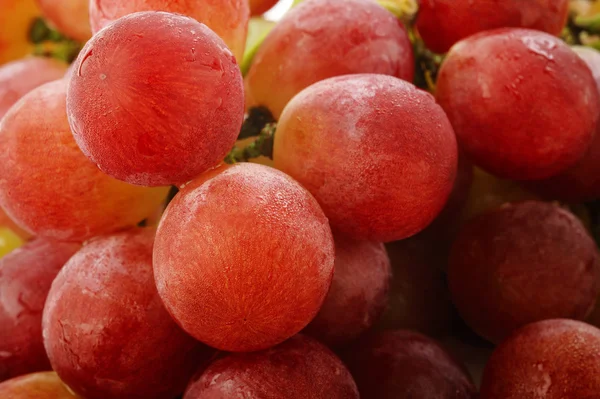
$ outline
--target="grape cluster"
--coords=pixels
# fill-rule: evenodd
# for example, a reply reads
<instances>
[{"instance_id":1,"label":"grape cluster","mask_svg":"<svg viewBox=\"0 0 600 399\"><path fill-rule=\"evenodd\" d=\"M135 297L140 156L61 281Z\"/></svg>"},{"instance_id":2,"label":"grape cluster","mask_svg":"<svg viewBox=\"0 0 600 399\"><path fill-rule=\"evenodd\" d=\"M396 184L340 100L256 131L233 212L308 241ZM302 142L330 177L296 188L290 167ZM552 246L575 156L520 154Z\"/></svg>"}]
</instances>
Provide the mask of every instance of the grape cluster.
<instances>
[{"instance_id":1,"label":"grape cluster","mask_svg":"<svg viewBox=\"0 0 600 399\"><path fill-rule=\"evenodd\" d=\"M600 93L600 4L592 0L296 0L277 21L269 15L284 4L275 0L0 0L0 399L600 399Z\"/></svg>"}]
</instances>

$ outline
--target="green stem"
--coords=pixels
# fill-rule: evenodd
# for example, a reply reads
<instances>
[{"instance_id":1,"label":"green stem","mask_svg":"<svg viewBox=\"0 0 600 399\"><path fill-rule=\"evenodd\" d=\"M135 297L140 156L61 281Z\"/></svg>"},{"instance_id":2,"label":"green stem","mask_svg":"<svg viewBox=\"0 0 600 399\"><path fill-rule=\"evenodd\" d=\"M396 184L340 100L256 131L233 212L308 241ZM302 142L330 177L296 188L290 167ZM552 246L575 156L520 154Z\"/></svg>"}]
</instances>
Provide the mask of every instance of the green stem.
<instances>
[{"instance_id":1,"label":"green stem","mask_svg":"<svg viewBox=\"0 0 600 399\"><path fill-rule=\"evenodd\" d=\"M254 158L261 156L265 156L272 159L274 139L276 128L276 123L269 123L263 128L255 141L245 147L234 146L230 153L226 156L224 161L229 164L232 164L240 162L246 162Z\"/></svg>"}]
</instances>

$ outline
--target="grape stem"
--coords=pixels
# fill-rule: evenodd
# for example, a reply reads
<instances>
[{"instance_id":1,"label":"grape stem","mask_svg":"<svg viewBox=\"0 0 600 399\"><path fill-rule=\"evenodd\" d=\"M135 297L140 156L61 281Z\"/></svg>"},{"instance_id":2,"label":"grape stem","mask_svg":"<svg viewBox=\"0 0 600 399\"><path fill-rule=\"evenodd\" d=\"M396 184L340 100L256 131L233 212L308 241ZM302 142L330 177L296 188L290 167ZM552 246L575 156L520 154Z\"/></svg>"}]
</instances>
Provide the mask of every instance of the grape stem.
<instances>
[{"instance_id":1,"label":"grape stem","mask_svg":"<svg viewBox=\"0 0 600 399\"><path fill-rule=\"evenodd\" d=\"M59 32L49 27L43 18L35 18L32 23L29 32L29 41L35 45L34 50L34 55L48 57L58 59L68 63L73 62L79 53L82 47L81 43L75 41L63 35Z\"/></svg>"},{"instance_id":2,"label":"grape stem","mask_svg":"<svg viewBox=\"0 0 600 399\"><path fill-rule=\"evenodd\" d=\"M266 124L257 137L255 141L244 147L235 146L225 158L224 161L229 164L232 164L240 162L247 162L252 159L262 156L265 156L272 159L274 139L276 128L276 122Z\"/></svg>"},{"instance_id":3,"label":"grape stem","mask_svg":"<svg viewBox=\"0 0 600 399\"><path fill-rule=\"evenodd\" d=\"M275 122L275 120L272 114L269 109L263 106L259 106L257 107L253 107L249 110L248 115L244 121L238 139L239 140L251 137L258 136L267 124Z\"/></svg>"}]
</instances>

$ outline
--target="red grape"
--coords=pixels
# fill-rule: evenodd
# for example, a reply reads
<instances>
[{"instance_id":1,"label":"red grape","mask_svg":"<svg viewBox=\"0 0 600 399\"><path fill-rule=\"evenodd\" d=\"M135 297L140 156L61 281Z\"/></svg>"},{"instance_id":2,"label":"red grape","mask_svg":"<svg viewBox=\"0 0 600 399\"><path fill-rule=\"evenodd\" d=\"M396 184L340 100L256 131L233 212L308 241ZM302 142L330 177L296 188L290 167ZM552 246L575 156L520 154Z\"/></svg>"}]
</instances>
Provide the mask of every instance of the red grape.
<instances>
[{"instance_id":1,"label":"red grape","mask_svg":"<svg viewBox=\"0 0 600 399\"><path fill-rule=\"evenodd\" d=\"M538 193L549 198L575 202L580 202L594 200L600 198L600 124L599 122L595 136L590 148L582 159L580 159L576 165L568 169L560 174L549 179L532 182L528 187ZM582 47L574 47L575 52L583 59L591 70L595 80L598 91L600 94L600 53L592 48Z\"/></svg>"},{"instance_id":2,"label":"red grape","mask_svg":"<svg viewBox=\"0 0 600 399\"><path fill-rule=\"evenodd\" d=\"M516 399L533 398L556 399L592 399L597 397L600 390L600 330L579 321L555 319L530 324L520 329L499 346L495 350L485 368L479 399Z\"/></svg>"},{"instance_id":3,"label":"red grape","mask_svg":"<svg viewBox=\"0 0 600 399\"><path fill-rule=\"evenodd\" d=\"M251 15L260 15L264 13L273 7L278 1L279 0L249 0L249 4L251 13Z\"/></svg>"},{"instance_id":4,"label":"red grape","mask_svg":"<svg viewBox=\"0 0 600 399\"><path fill-rule=\"evenodd\" d=\"M30 41L30 31L33 21L40 16L40 11L35 0L0 0L0 65L10 61L18 59L30 53L33 49L33 45Z\"/></svg>"},{"instance_id":5,"label":"red grape","mask_svg":"<svg viewBox=\"0 0 600 399\"><path fill-rule=\"evenodd\" d=\"M257 52L246 78L249 95L255 104L266 106L278 119L287 103L299 92L314 83L335 76L359 73L377 73L395 76L409 81L413 79L414 67L412 48L405 29L401 22L386 10L371 0L307 0L290 11L269 34Z\"/></svg>"},{"instance_id":6,"label":"red grape","mask_svg":"<svg viewBox=\"0 0 600 399\"><path fill-rule=\"evenodd\" d=\"M247 26L249 18L249 9L248 0L180 0L176 1L170 0L90 0L90 17L93 34L97 32L114 21L129 14L142 11L165 11L189 16L206 25L220 37L225 42L237 59L241 61L244 52ZM160 25L167 23L167 21L156 21L157 34L161 34L162 29L158 29ZM202 49L197 49L196 57L201 57ZM179 63L169 65L173 67Z\"/></svg>"},{"instance_id":7,"label":"red grape","mask_svg":"<svg viewBox=\"0 0 600 399\"><path fill-rule=\"evenodd\" d=\"M227 351L248 351L264 349L280 343L303 329L316 315L328 292L333 274L334 260L334 243L326 217L312 196L296 182L277 170L261 165L247 163L223 167L205 174L182 189L168 206L159 225L154 253L154 270L159 293L171 314L188 333L210 346Z\"/></svg>"},{"instance_id":8,"label":"red grape","mask_svg":"<svg viewBox=\"0 0 600 399\"><path fill-rule=\"evenodd\" d=\"M386 248L390 258L393 276L390 289L389 300L389 306L377 326L389 329L409 329L419 331L426 334L441 335L450 331L451 325L454 318L454 313L448 288L442 271L447 261L447 253L439 255L441 243L429 239L421 234L412 238L388 244Z\"/></svg>"},{"instance_id":9,"label":"red grape","mask_svg":"<svg viewBox=\"0 0 600 399\"><path fill-rule=\"evenodd\" d=\"M416 26L427 47L433 51L440 53L445 53L457 42L467 37L480 32L497 28L510 27L530 28L547 32L554 35L559 35L566 24L569 4L568 0L437 0L421 0Z\"/></svg>"},{"instance_id":10,"label":"red grape","mask_svg":"<svg viewBox=\"0 0 600 399\"><path fill-rule=\"evenodd\" d=\"M42 372L19 377L0 383L0 396L4 399L78 399L75 395L71 393L54 372Z\"/></svg>"},{"instance_id":11,"label":"red grape","mask_svg":"<svg viewBox=\"0 0 600 399\"><path fill-rule=\"evenodd\" d=\"M110 236L96 238L83 247L65 266L52 285L43 315L44 344L54 370L76 392L87 399L133 399L170 398L181 392L203 356L211 356L213 351L206 348L181 331L165 309L156 290L152 268L152 251L154 231L149 229L138 229Z\"/></svg>"},{"instance_id":12,"label":"red grape","mask_svg":"<svg viewBox=\"0 0 600 399\"><path fill-rule=\"evenodd\" d=\"M48 58L36 57L30 57L8 63L0 67L0 120L15 103L23 96L33 89L45 83L62 78L67 70L67 65L59 61Z\"/></svg>"},{"instance_id":13,"label":"red grape","mask_svg":"<svg viewBox=\"0 0 600 399\"><path fill-rule=\"evenodd\" d=\"M311 338L296 335L280 345L264 351L244 354L232 354L216 361L206 369L202 375L188 386L184 399L217 399L238 397L243 398L330 399L358 399L359 397L355 382L349 372L340 360L324 346Z\"/></svg>"},{"instance_id":14,"label":"red grape","mask_svg":"<svg viewBox=\"0 0 600 399\"><path fill-rule=\"evenodd\" d=\"M89 13L89 0L63 0L59 1L53 0L36 0L44 15L49 21L53 25L62 33L70 38L81 42L85 42L92 36L91 31Z\"/></svg>"},{"instance_id":15,"label":"red grape","mask_svg":"<svg viewBox=\"0 0 600 399\"><path fill-rule=\"evenodd\" d=\"M463 318L477 333L493 342L499 342L516 329L528 323L551 318L565 318L582 319L592 310L600 288L598 281L600 266L596 245L582 224L575 216L556 205L542 202L531 201L519 203L507 204L474 219L464 227L453 245L448 274L449 284L453 300Z\"/></svg>"},{"instance_id":16,"label":"red grape","mask_svg":"<svg viewBox=\"0 0 600 399\"><path fill-rule=\"evenodd\" d=\"M62 267L79 248L79 244L54 242L42 239L37 239L31 242L7 255L0 260L0 381L36 371L50 370L50 365L44 349L41 329L42 311L52 282Z\"/></svg>"},{"instance_id":17,"label":"red grape","mask_svg":"<svg viewBox=\"0 0 600 399\"><path fill-rule=\"evenodd\" d=\"M338 77L319 82L304 90L288 104L279 122L274 145L274 161L277 168L291 175L308 189L322 206L334 229L354 238L387 242L405 238L421 231L440 213L453 187L457 165L457 148L454 133L446 116L431 95L402 80L384 75L364 74Z\"/></svg>"},{"instance_id":18,"label":"red grape","mask_svg":"<svg viewBox=\"0 0 600 399\"><path fill-rule=\"evenodd\" d=\"M126 16L95 35L83 49L78 59L78 72L72 76L67 99L67 108L70 124L77 142L85 154L107 174L130 183L149 186L184 183L219 163L232 148L240 129L244 112L243 84L240 70L234 58L221 40L205 26L188 17L162 12L144 12Z\"/></svg>"},{"instance_id":19,"label":"red grape","mask_svg":"<svg viewBox=\"0 0 600 399\"><path fill-rule=\"evenodd\" d=\"M386 399L409 398L448 399L471 399L476 397L476 390L463 365L460 364L436 342L420 334L409 331L397 330L384 332L361 339L346 352L345 360L356 381L362 399Z\"/></svg>"},{"instance_id":20,"label":"red grape","mask_svg":"<svg viewBox=\"0 0 600 399\"><path fill-rule=\"evenodd\" d=\"M335 239L335 271L330 290L318 314L305 330L307 334L311 335L330 346L342 346L353 340L373 325L379 318L388 304L389 285L391 274L390 262L383 244L364 241L357 241L338 236Z\"/></svg>"},{"instance_id":21,"label":"red grape","mask_svg":"<svg viewBox=\"0 0 600 399\"><path fill-rule=\"evenodd\" d=\"M576 163L590 146L596 126L600 105L594 80L585 63L561 40L545 33L523 29L499 29L474 35L454 46L443 63L438 79L436 98L447 113L463 150L478 165L497 176L519 180L536 180L556 175Z\"/></svg>"},{"instance_id":22,"label":"red grape","mask_svg":"<svg viewBox=\"0 0 600 399\"><path fill-rule=\"evenodd\" d=\"M67 120L66 109L66 80L59 80L42 86L25 95L7 114L0 125L0 139L4 145L0 155L0 202L8 214L20 225L36 235L63 240L83 241L94 236L119 230L137 224L157 209L166 196L168 189L136 187L111 178L100 171L81 153L74 140Z\"/></svg>"}]
</instances>

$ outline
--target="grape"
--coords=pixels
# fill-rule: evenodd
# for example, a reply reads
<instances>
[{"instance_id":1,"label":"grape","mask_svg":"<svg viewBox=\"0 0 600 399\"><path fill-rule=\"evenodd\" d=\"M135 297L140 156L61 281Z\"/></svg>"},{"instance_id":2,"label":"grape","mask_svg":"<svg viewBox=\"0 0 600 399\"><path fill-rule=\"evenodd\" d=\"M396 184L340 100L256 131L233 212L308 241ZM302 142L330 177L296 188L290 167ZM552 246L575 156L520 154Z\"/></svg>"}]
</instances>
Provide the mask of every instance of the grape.
<instances>
[{"instance_id":1,"label":"grape","mask_svg":"<svg viewBox=\"0 0 600 399\"><path fill-rule=\"evenodd\" d=\"M442 66L438 77L436 98L448 115L462 148L475 164L500 177L518 180L536 180L556 175L576 163L590 146L596 126L600 104L594 81L584 62L561 40L545 33L530 30L507 28L480 33L462 41L452 48Z\"/></svg>"},{"instance_id":2,"label":"grape","mask_svg":"<svg viewBox=\"0 0 600 399\"><path fill-rule=\"evenodd\" d=\"M289 103L280 120L275 137L274 150L275 167L292 176L307 188L320 203L333 228L353 238L387 242L402 239L417 233L427 226L442 210L453 187L457 165L457 147L452 128L441 108L435 103L432 96L399 79L384 75L364 74L338 77L319 82L304 90Z\"/></svg>"},{"instance_id":3,"label":"grape","mask_svg":"<svg viewBox=\"0 0 600 399\"><path fill-rule=\"evenodd\" d=\"M409 81L413 79L414 67L412 48L405 29L400 21L386 10L371 0L308 0L291 10L269 34L255 56L253 63L246 77L247 89L255 104L266 106L278 120L287 103L299 92L314 83L335 76L359 73L377 73L395 76Z\"/></svg>"},{"instance_id":4,"label":"grape","mask_svg":"<svg viewBox=\"0 0 600 399\"><path fill-rule=\"evenodd\" d=\"M90 0L90 16L92 32L96 33L114 21L129 14L142 11L163 11L186 15L193 18L206 25L224 41L238 60L241 61L245 45L247 25L250 14L248 0L185 0L181 1L165 0ZM159 38L163 33L164 27L157 28L170 22L154 20L156 30L156 34ZM196 57L200 57L205 49L197 48ZM172 67L180 63L170 64L167 60L166 64ZM151 30L145 34L154 32Z\"/></svg>"},{"instance_id":5,"label":"grape","mask_svg":"<svg viewBox=\"0 0 600 399\"><path fill-rule=\"evenodd\" d=\"M36 0L46 19L62 33L72 39L82 42L86 42L91 36L91 30L89 18L89 0L63 0L59 2L55 0Z\"/></svg>"},{"instance_id":6,"label":"grape","mask_svg":"<svg viewBox=\"0 0 600 399\"><path fill-rule=\"evenodd\" d=\"M185 183L220 162L231 149L240 130L244 112L243 84L239 68L234 58L221 40L205 26L190 18L165 12L143 12L126 16L95 35L83 49L77 61L79 71L71 77L67 99L67 108L70 124L77 142L85 154L107 174L130 183L149 186Z\"/></svg>"},{"instance_id":7,"label":"grape","mask_svg":"<svg viewBox=\"0 0 600 399\"><path fill-rule=\"evenodd\" d=\"M249 0L251 15L259 15L263 14L274 6L278 1L279 0Z\"/></svg>"},{"instance_id":8,"label":"grape","mask_svg":"<svg viewBox=\"0 0 600 399\"><path fill-rule=\"evenodd\" d=\"M427 239L422 234L408 239L385 245L391 261L393 278L391 284L389 298L389 306L378 324L378 328L395 329L399 328L415 330L427 334L440 335L450 330L454 314L449 292L442 272L443 266L437 254L439 250L440 243Z\"/></svg>"},{"instance_id":9,"label":"grape","mask_svg":"<svg viewBox=\"0 0 600 399\"><path fill-rule=\"evenodd\" d=\"M0 0L0 65L10 61L18 59L30 53L33 49L33 45L29 40L30 28L33 21L41 14L35 0Z\"/></svg>"},{"instance_id":10,"label":"grape","mask_svg":"<svg viewBox=\"0 0 600 399\"><path fill-rule=\"evenodd\" d=\"M600 330L579 321L555 319L542 321L525 326L516 332L495 350L485 368L481 389L480 399L520 399L527 398L564 399L568 398L587 399L594 399L600 391L600 363L598 359L600 351Z\"/></svg>"},{"instance_id":11,"label":"grape","mask_svg":"<svg viewBox=\"0 0 600 399\"><path fill-rule=\"evenodd\" d=\"M42 372L19 377L0 383L0 397L7 399L79 399L71 393L54 372Z\"/></svg>"},{"instance_id":12,"label":"grape","mask_svg":"<svg viewBox=\"0 0 600 399\"><path fill-rule=\"evenodd\" d=\"M554 35L559 35L566 23L569 5L569 0L479 0L474 2L470 0L421 0L416 26L420 35L429 49L439 53L445 53L457 42L467 37L480 32L505 27L514 27L529 28L544 31Z\"/></svg>"},{"instance_id":13,"label":"grape","mask_svg":"<svg viewBox=\"0 0 600 399\"><path fill-rule=\"evenodd\" d=\"M420 334L411 331L398 330L384 332L361 339L345 353L344 359L356 381L362 399L432 398L439 399L471 399L476 397L476 390L463 365L461 365L436 342Z\"/></svg>"},{"instance_id":14,"label":"grape","mask_svg":"<svg viewBox=\"0 0 600 399\"><path fill-rule=\"evenodd\" d=\"M265 349L281 342L300 331L314 318L322 304L330 287L334 264L334 243L326 217L312 196L296 182L279 171L262 165L247 163L221 167L205 174L183 188L168 206L158 228L154 256L154 270L159 293L172 316L191 335L210 346L223 350L241 352Z\"/></svg>"},{"instance_id":15,"label":"grape","mask_svg":"<svg viewBox=\"0 0 600 399\"><path fill-rule=\"evenodd\" d=\"M79 248L79 244L67 243L62 243L41 239L37 239L14 251L0 260L0 381L36 371L49 370L50 365L43 346L41 326L42 312L50 286L60 269Z\"/></svg>"},{"instance_id":16,"label":"grape","mask_svg":"<svg viewBox=\"0 0 600 399\"><path fill-rule=\"evenodd\" d=\"M7 114L0 125L0 139L4 147L0 154L0 203L7 213L24 228L39 236L71 241L83 241L94 236L114 231L137 224L157 209L166 196L168 188L147 188L132 186L113 179L99 171L79 150L69 128L65 107L66 81L60 80L43 85L24 96Z\"/></svg>"},{"instance_id":17,"label":"grape","mask_svg":"<svg viewBox=\"0 0 600 399\"><path fill-rule=\"evenodd\" d=\"M236 397L254 398L319 399L359 399L355 382L349 372L340 360L324 346L310 338L297 335L278 346L264 351L245 354L231 354L216 361L205 370L203 374L191 382L183 399L212 399Z\"/></svg>"},{"instance_id":18,"label":"grape","mask_svg":"<svg viewBox=\"0 0 600 399\"><path fill-rule=\"evenodd\" d=\"M597 277L600 272L598 253L594 242L578 219L557 205L534 201L508 204L475 218L461 231L452 248L448 277L452 298L463 319L481 336L495 343L499 342L516 329L528 323L551 318L583 319L592 309L600 289Z\"/></svg>"},{"instance_id":19,"label":"grape","mask_svg":"<svg viewBox=\"0 0 600 399\"><path fill-rule=\"evenodd\" d=\"M170 398L183 391L196 366L206 356L211 356L213 351L204 347L180 330L164 308L154 284L152 268L152 249L155 231L148 229L137 229L94 239L73 256L56 278L49 293L43 316L43 328L44 344L54 370L75 392L87 399L133 399Z\"/></svg>"},{"instance_id":20,"label":"grape","mask_svg":"<svg viewBox=\"0 0 600 399\"><path fill-rule=\"evenodd\" d=\"M330 290L321 309L314 320L310 323L304 332L313 336L329 346L342 346L353 340L373 325L379 318L388 304L389 285L391 274L390 262L383 244L364 241L358 241L339 236L335 238L335 271Z\"/></svg>"},{"instance_id":21,"label":"grape","mask_svg":"<svg viewBox=\"0 0 600 399\"><path fill-rule=\"evenodd\" d=\"M574 202L580 202L594 200L600 198L600 122L597 127L596 134L591 146L583 158L579 160L577 164L558 175L546 180L532 182L528 187L548 198L557 199ZM592 72L598 89L598 93L600 93L600 52L590 48L582 47L577 47L573 49L586 63Z\"/></svg>"},{"instance_id":22,"label":"grape","mask_svg":"<svg viewBox=\"0 0 600 399\"><path fill-rule=\"evenodd\" d=\"M23 96L33 89L43 84L63 77L67 69L67 65L59 61L47 58L37 57L30 57L8 63L0 67L0 120L15 103Z\"/></svg>"}]
</instances>

